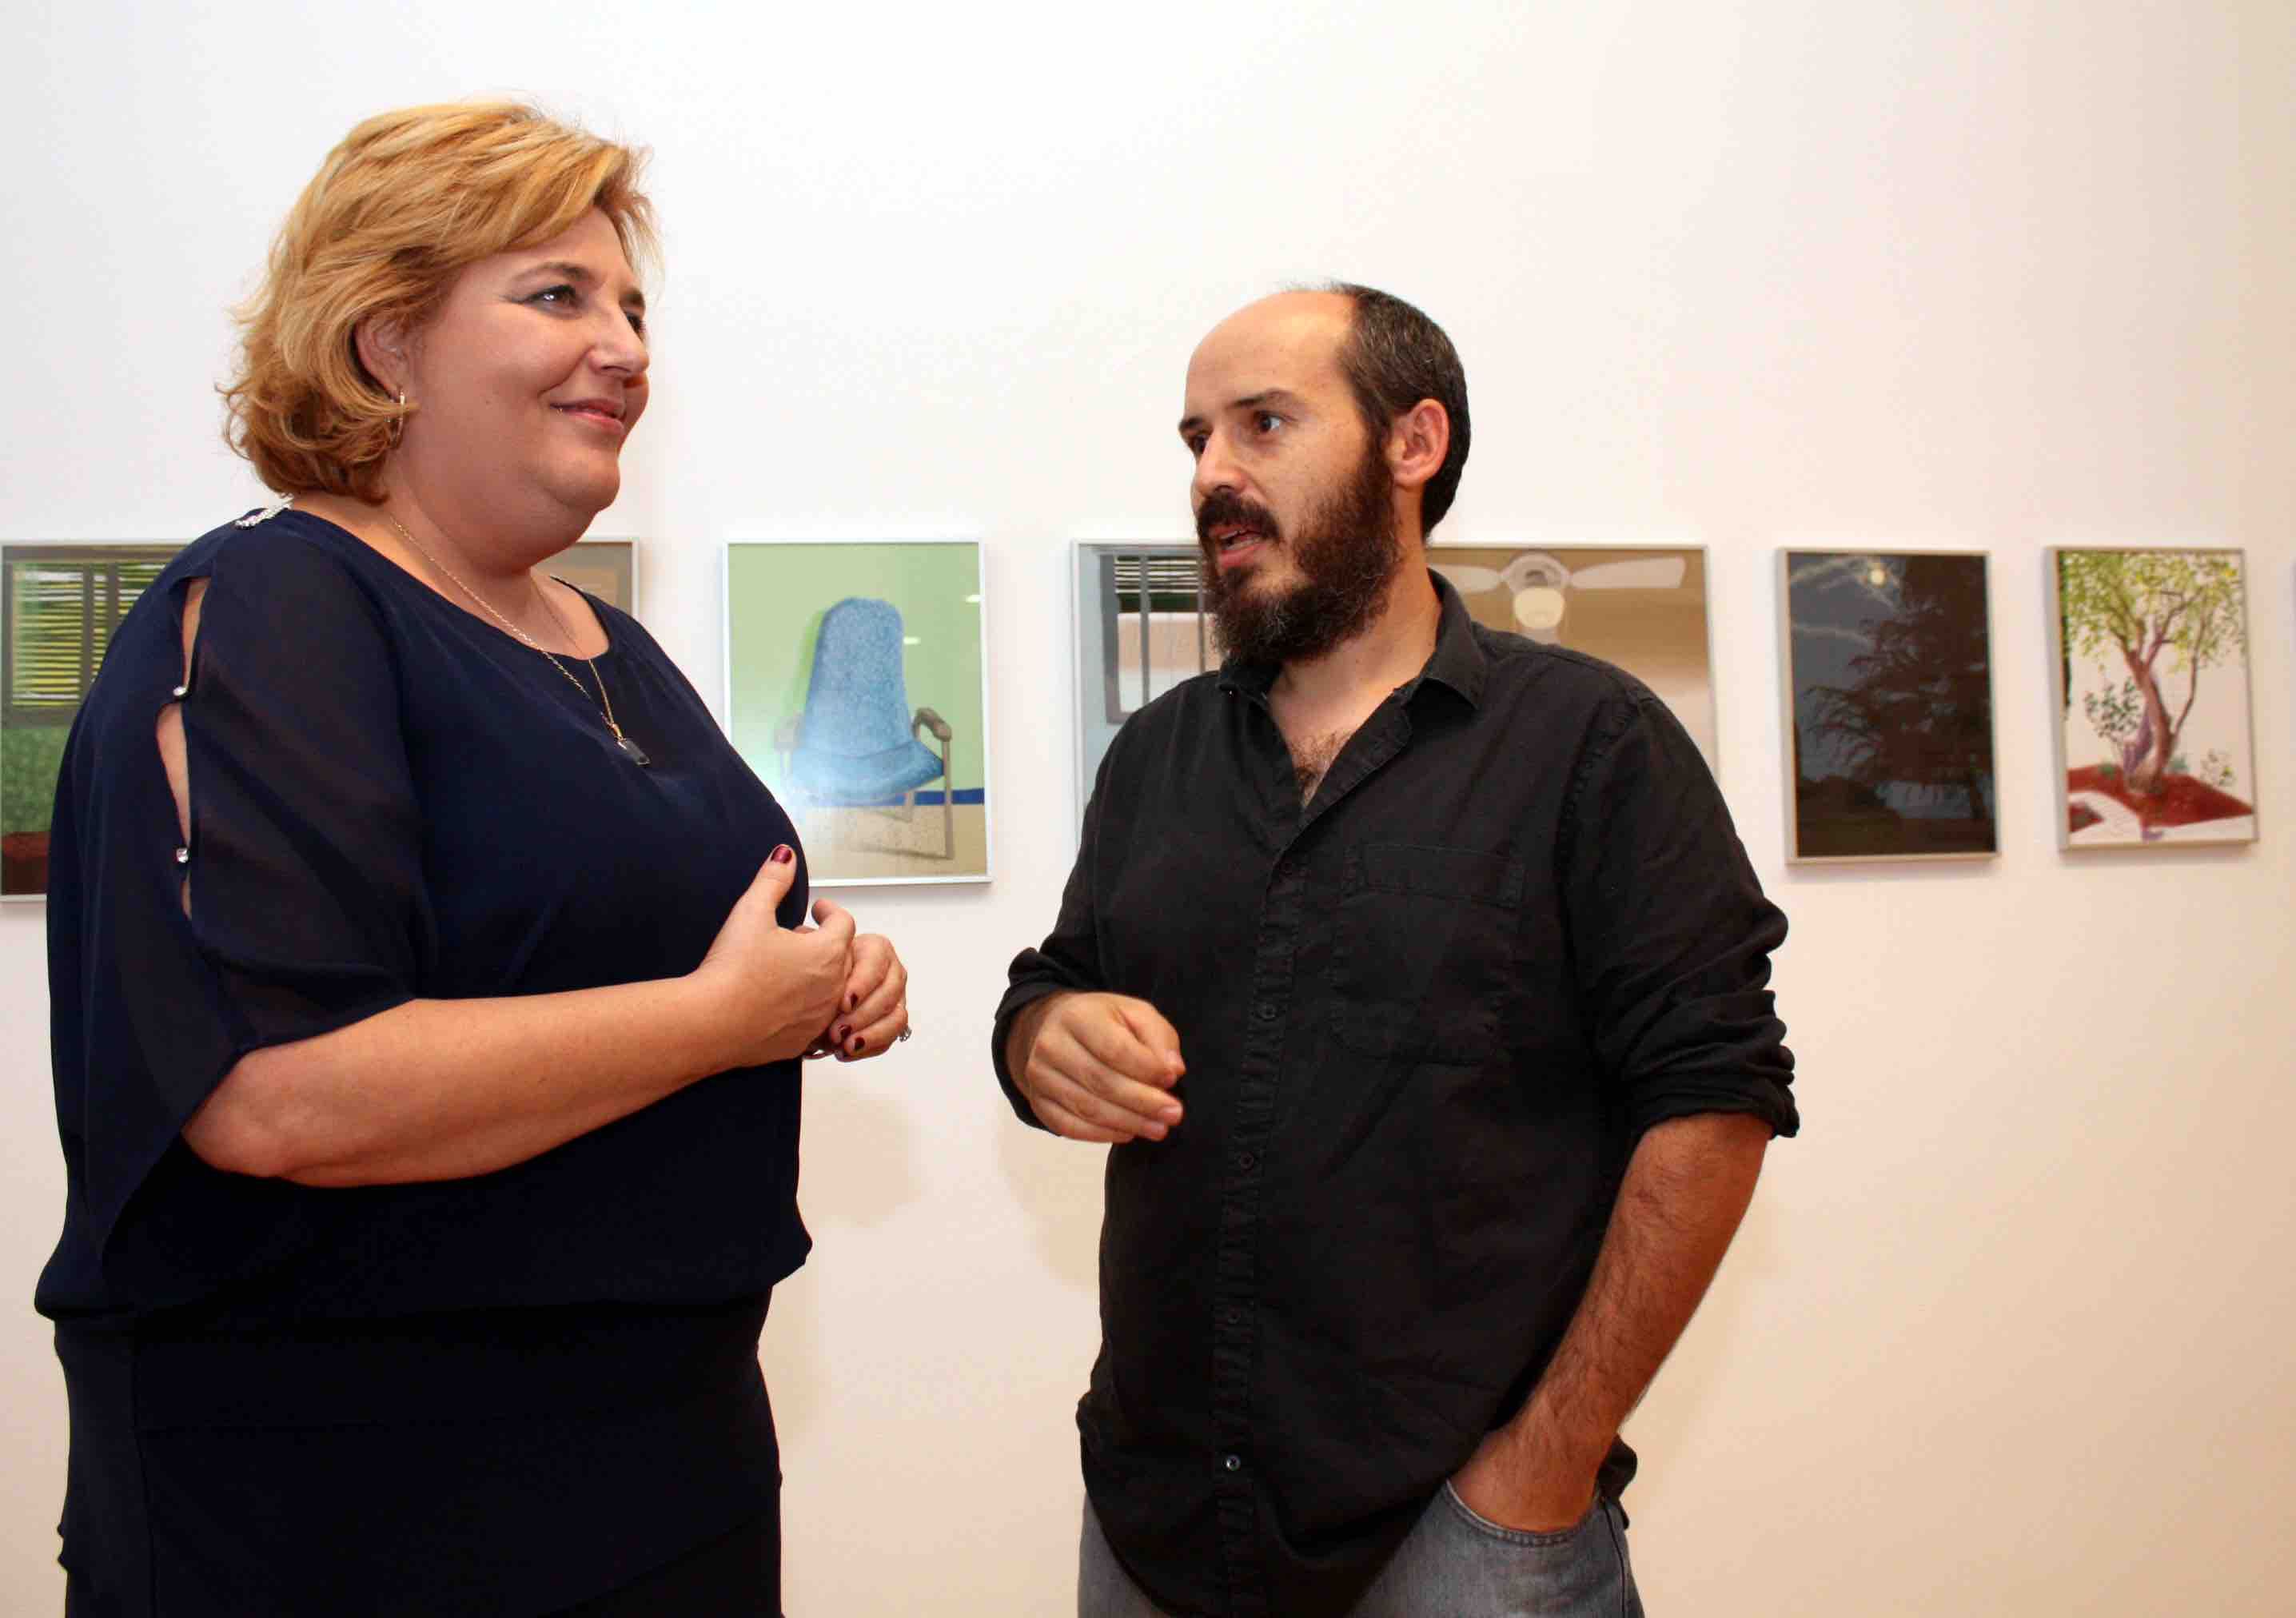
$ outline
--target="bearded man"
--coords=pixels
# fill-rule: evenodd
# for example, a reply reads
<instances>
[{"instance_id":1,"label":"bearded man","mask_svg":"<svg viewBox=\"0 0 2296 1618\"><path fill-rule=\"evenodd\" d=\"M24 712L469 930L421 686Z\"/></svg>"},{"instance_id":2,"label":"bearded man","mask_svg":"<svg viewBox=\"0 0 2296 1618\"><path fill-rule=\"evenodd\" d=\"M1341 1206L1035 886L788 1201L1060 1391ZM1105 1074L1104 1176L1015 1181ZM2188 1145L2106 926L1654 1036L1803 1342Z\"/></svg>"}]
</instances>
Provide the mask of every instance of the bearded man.
<instances>
[{"instance_id":1,"label":"bearded man","mask_svg":"<svg viewBox=\"0 0 2296 1618\"><path fill-rule=\"evenodd\" d=\"M1617 1433L1701 1299L1749 1202L1768 1138L1797 1129L1789 1056L1766 982L1785 921L1763 897L1701 754L1643 686L1595 659L1478 627L1426 561L1423 538L1450 506L1470 439L1464 371L1440 328L1393 296L1349 285L1259 301L1217 326L1191 358L1180 433L1195 464L1191 494L1225 664L1143 708L1106 753L1054 930L1014 961L992 1039L998 1074L1021 1119L1079 1141L1109 1143L1101 1260L1103 1344L1078 1412L1086 1484L1079 1614L1384 1618L1638 1613L1619 1499L1636 1464Z\"/></svg>"}]
</instances>

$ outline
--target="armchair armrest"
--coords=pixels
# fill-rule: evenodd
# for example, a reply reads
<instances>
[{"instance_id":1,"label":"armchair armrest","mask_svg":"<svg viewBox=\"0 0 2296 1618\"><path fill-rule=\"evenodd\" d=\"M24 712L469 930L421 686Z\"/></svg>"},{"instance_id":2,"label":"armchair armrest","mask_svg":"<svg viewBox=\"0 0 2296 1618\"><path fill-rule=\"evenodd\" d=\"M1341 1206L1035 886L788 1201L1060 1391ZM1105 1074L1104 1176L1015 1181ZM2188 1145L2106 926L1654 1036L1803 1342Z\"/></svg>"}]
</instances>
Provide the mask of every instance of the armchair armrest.
<instances>
[{"instance_id":1,"label":"armchair armrest","mask_svg":"<svg viewBox=\"0 0 2296 1618\"><path fill-rule=\"evenodd\" d=\"M802 713L791 713L775 727L772 739L772 747L779 760L779 767L784 780L790 776L796 750L801 743L803 727Z\"/></svg>"},{"instance_id":2,"label":"armchair armrest","mask_svg":"<svg viewBox=\"0 0 2296 1618\"><path fill-rule=\"evenodd\" d=\"M955 853L954 808L956 795L952 752L953 727L931 707L920 707L912 719L912 736L921 729L929 733L939 742L944 831L944 857L954 859Z\"/></svg>"}]
</instances>

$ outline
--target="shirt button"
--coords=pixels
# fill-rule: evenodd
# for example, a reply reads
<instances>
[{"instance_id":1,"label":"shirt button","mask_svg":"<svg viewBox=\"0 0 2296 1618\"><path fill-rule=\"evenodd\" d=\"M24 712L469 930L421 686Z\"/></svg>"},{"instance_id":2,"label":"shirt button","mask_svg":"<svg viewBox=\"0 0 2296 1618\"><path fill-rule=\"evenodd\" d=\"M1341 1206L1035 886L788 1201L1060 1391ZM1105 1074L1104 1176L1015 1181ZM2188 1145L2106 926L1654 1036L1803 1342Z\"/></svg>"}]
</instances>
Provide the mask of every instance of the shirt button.
<instances>
[{"instance_id":1,"label":"shirt button","mask_svg":"<svg viewBox=\"0 0 2296 1618\"><path fill-rule=\"evenodd\" d=\"M1242 1457L1235 1454L1228 1454L1223 1459L1221 1464L1225 1471L1231 1473L1239 1472L1242 1466Z\"/></svg>"},{"instance_id":2,"label":"shirt button","mask_svg":"<svg viewBox=\"0 0 2296 1618\"><path fill-rule=\"evenodd\" d=\"M1276 1006L1272 1001L1261 1001L1255 1006L1255 1014L1261 1022L1270 1022L1275 1020L1278 1014Z\"/></svg>"},{"instance_id":3,"label":"shirt button","mask_svg":"<svg viewBox=\"0 0 2296 1618\"><path fill-rule=\"evenodd\" d=\"M1223 1323L1230 1326L1236 1326L1242 1323L1242 1312L1234 1309L1229 1309L1223 1311Z\"/></svg>"},{"instance_id":4,"label":"shirt button","mask_svg":"<svg viewBox=\"0 0 2296 1618\"><path fill-rule=\"evenodd\" d=\"M1255 1168L1257 1161L1255 1154L1247 1151L1239 1154L1236 1160L1237 1166L1241 1170L1249 1171Z\"/></svg>"}]
</instances>

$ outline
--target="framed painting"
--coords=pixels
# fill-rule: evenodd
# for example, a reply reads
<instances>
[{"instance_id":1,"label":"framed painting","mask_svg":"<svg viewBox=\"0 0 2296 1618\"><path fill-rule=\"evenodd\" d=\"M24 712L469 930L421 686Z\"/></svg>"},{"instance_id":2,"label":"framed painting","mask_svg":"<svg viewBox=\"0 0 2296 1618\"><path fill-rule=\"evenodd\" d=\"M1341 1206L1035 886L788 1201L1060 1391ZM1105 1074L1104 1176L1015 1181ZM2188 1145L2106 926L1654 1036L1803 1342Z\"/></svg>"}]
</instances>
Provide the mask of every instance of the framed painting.
<instances>
[{"instance_id":1,"label":"framed painting","mask_svg":"<svg viewBox=\"0 0 2296 1618\"><path fill-rule=\"evenodd\" d=\"M1102 759L1124 721L1136 710L1187 678L1218 666L1218 656L1202 604L1199 546L1191 539L1133 542L1078 541L1073 554L1078 743L1075 821L1079 826Z\"/></svg>"},{"instance_id":2,"label":"framed painting","mask_svg":"<svg viewBox=\"0 0 2296 1618\"><path fill-rule=\"evenodd\" d=\"M545 560L540 566L544 572L556 577L611 604L632 617L638 616L636 541L628 539L585 539Z\"/></svg>"},{"instance_id":3,"label":"framed painting","mask_svg":"<svg viewBox=\"0 0 2296 1618\"><path fill-rule=\"evenodd\" d=\"M2243 552L2237 549L2054 547L2046 553L2058 847L2074 850L2253 842L2258 837Z\"/></svg>"},{"instance_id":4,"label":"framed painting","mask_svg":"<svg viewBox=\"0 0 2296 1618\"><path fill-rule=\"evenodd\" d=\"M28 542L0 545L0 899L35 899L45 896L53 801L70 727L101 665L111 632L181 547L176 544Z\"/></svg>"},{"instance_id":5,"label":"framed painting","mask_svg":"<svg viewBox=\"0 0 2296 1618\"><path fill-rule=\"evenodd\" d=\"M1786 754L1787 858L1792 862L1984 858L1999 852L1987 556L1982 553L1786 549L1779 554Z\"/></svg>"},{"instance_id":6,"label":"framed painting","mask_svg":"<svg viewBox=\"0 0 2296 1618\"><path fill-rule=\"evenodd\" d=\"M1471 615L1482 625L1599 657L1633 675L1660 697L1696 742L1711 771L1720 774L1713 685L1705 550L1699 546L1493 546L1435 542L1428 546L1429 565L1457 588Z\"/></svg>"},{"instance_id":7,"label":"framed painting","mask_svg":"<svg viewBox=\"0 0 2296 1618\"><path fill-rule=\"evenodd\" d=\"M734 745L797 822L815 885L979 882L990 877L983 610L980 546L965 540L735 541L725 554L726 724Z\"/></svg>"}]
</instances>

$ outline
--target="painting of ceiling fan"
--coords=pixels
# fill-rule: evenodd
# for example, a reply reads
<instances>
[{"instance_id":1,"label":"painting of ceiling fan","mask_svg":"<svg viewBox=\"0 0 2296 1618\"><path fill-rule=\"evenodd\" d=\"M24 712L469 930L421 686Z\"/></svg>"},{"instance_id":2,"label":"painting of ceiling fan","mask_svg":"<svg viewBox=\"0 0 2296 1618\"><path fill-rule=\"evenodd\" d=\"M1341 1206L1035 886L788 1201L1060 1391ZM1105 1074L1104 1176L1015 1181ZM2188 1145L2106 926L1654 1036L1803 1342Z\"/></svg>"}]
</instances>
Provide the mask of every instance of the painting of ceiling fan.
<instances>
[{"instance_id":1,"label":"painting of ceiling fan","mask_svg":"<svg viewBox=\"0 0 2296 1618\"><path fill-rule=\"evenodd\" d=\"M1602 589L1670 589L1681 587L1686 573L1686 561L1679 556L1664 556L1590 563L1572 570L1547 552L1529 551L1514 556L1502 569L1431 559L1431 566L1466 595L1502 590L1511 598L1513 620L1529 637L1547 644L1559 644L1561 628L1573 591Z\"/></svg>"}]
</instances>

